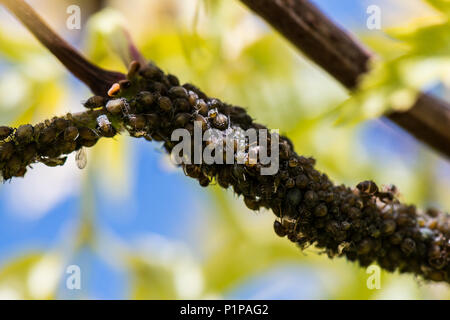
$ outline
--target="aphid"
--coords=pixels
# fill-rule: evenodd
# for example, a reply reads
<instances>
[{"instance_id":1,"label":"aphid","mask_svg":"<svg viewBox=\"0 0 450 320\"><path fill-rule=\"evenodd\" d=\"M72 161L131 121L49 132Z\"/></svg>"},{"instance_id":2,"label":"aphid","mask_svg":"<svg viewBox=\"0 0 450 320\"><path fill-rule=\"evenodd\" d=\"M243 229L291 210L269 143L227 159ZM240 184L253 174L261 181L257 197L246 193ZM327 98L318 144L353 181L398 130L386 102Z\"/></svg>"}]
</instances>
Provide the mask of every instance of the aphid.
<instances>
[{"instance_id":1,"label":"aphid","mask_svg":"<svg viewBox=\"0 0 450 320\"><path fill-rule=\"evenodd\" d=\"M298 159L294 158L290 158L292 159L289 159L289 167L294 168L298 166L299 164Z\"/></svg>"},{"instance_id":2,"label":"aphid","mask_svg":"<svg viewBox=\"0 0 450 320\"><path fill-rule=\"evenodd\" d=\"M209 108L211 109L215 108L219 108L222 107L222 104L220 100L216 99L212 99L208 101Z\"/></svg>"},{"instance_id":3,"label":"aphid","mask_svg":"<svg viewBox=\"0 0 450 320\"><path fill-rule=\"evenodd\" d=\"M168 95L168 90L166 85L160 82L155 81L151 83L150 84L149 89L151 90L149 91L155 92L161 95L165 95L164 96Z\"/></svg>"},{"instance_id":4,"label":"aphid","mask_svg":"<svg viewBox=\"0 0 450 320\"><path fill-rule=\"evenodd\" d=\"M84 169L86 167L87 163L87 154L85 148L81 147L77 152L75 156L75 160L78 168L80 169Z\"/></svg>"},{"instance_id":5,"label":"aphid","mask_svg":"<svg viewBox=\"0 0 450 320\"><path fill-rule=\"evenodd\" d=\"M206 176L204 175L199 178L199 182L200 186L205 187L207 187L210 183L210 179Z\"/></svg>"},{"instance_id":6,"label":"aphid","mask_svg":"<svg viewBox=\"0 0 450 320\"><path fill-rule=\"evenodd\" d=\"M371 251L372 247L372 241L369 239L363 239L359 244L357 249L357 253L360 255L364 255L369 253Z\"/></svg>"},{"instance_id":7,"label":"aphid","mask_svg":"<svg viewBox=\"0 0 450 320\"><path fill-rule=\"evenodd\" d=\"M121 88L119 83L114 83L108 91L108 96L112 97L118 94Z\"/></svg>"},{"instance_id":8,"label":"aphid","mask_svg":"<svg viewBox=\"0 0 450 320\"><path fill-rule=\"evenodd\" d=\"M395 245L397 245L401 243L403 239L403 237L401 233L400 232L396 232L389 238L391 243Z\"/></svg>"},{"instance_id":9,"label":"aphid","mask_svg":"<svg viewBox=\"0 0 450 320\"><path fill-rule=\"evenodd\" d=\"M428 240L432 239L432 238L434 234L435 233L431 230L427 228L420 228L421 239L422 238L424 240Z\"/></svg>"},{"instance_id":10,"label":"aphid","mask_svg":"<svg viewBox=\"0 0 450 320\"><path fill-rule=\"evenodd\" d=\"M120 99L109 100L106 105L106 110L112 114L117 115L123 112L125 105L124 99L122 98Z\"/></svg>"},{"instance_id":11,"label":"aphid","mask_svg":"<svg viewBox=\"0 0 450 320\"><path fill-rule=\"evenodd\" d=\"M14 129L7 126L0 126L0 140L4 140L9 137L12 134L13 130Z\"/></svg>"},{"instance_id":12,"label":"aphid","mask_svg":"<svg viewBox=\"0 0 450 320\"><path fill-rule=\"evenodd\" d=\"M388 235L394 233L396 228L396 224L394 220L389 219L384 221L383 222L381 230L383 234Z\"/></svg>"},{"instance_id":13,"label":"aphid","mask_svg":"<svg viewBox=\"0 0 450 320\"><path fill-rule=\"evenodd\" d=\"M198 99L195 106L194 107L200 115L205 116L209 115L208 114L208 110L209 110L207 103L202 99Z\"/></svg>"},{"instance_id":14,"label":"aphid","mask_svg":"<svg viewBox=\"0 0 450 320\"><path fill-rule=\"evenodd\" d=\"M20 169L22 164L21 161L20 157L18 155L14 155L8 160L7 165L7 166L11 175L14 176Z\"/></svg>"},{"instance_id":15,"label":"aphid","mask_svg":"<svg viewBox=\"0 0 450 320\"><path fill-rule=\"evenodd\" d=\"M118 83L120 87L120 90L125 89L126 89L130 88L132 83L130 82L132 81L126 80L120 80Z\"/></svg>"},{"instance_id":16,"label":"aphid","mask_svg":"<svg viewBox=\"0 0 450 320\"><path fill-rule=\"evenodd\" d=\"M105 98L101 96L91 96L87 101L83 103L84 107L90 109L94 109L99 108L105 106Z\"/></svg>"},{"instance_id":17,"label":"aphid","mask_svg":"<svg viewBox=\"0 0 450 320\"><path fill-rule=\"evenodd\" d=\"M228 174L226 171L227 170L223 170L221 171L220 171L216 178L216 180L220 187L225 188L223 189L228 189L231 183L229 179Z\"/></svg>"},{"instance_id":18,"label":"aphid","mask_svg":"<svg viewBox=\"0 0 450 320\"><path fill-rule=\"evenodd\" d=\"M167 77L168 80L172 86L179 86L180 84L179 80L175 75L169 74Z\"/></svg>"},{"instance_id":19,"label":"aphid","mask_svg":"<svg viewBox=\"0 0 450 320\"><path fill-rule=\"evenodd\" d=\"M388 186L384 186L383 191L379 192L376 194L380 199L382 202L388 203L392 202L395 198L399 196L398 190L396 186L394 185L390 185Z\"/></svg>"},{"instance_id":20,"label":"aphid","mask_svg":"<svg viewBox=\"0 0 450 320\"><path fill-rule=\"evenodd\" d=\"M296 188L295 189L291 189L287 194L287 200L290 205L294 207L296 207L301 202L302 198L302 194L300 190Z\"/></svg>"},{"instance_id":21,"label":"aphid","mask_svg":"<svg viewBox=\"0 0 450 320\"><path fill-rule=\"evenodd\" d=\"M290 189L295 187L295 181L294 179L289 177L286 181L285 184L286 188Z\"/></svg>"},{"instance_id":22,"label":"aphid","mask_svg":"<svg viewBox=\"0 0 450 320\"><path fill-rule=\"evenodd\" d=\"M326 205L324 204L320 204L315 208L314 214L318 217L323 217L327 215L328 211L328 209Z\"/></svg>"},{"instance_id":23,"label":"aphid","mask_svg":"<svg viewBox=\"0 0 450 320\"><path fill-rule=\"evenodd\" d=\"M141 104L147 109L152 106L153 102L154 104L155 99L154 95L150 92L146 91L143 91L139 93L138 98L139 103Z\"/></svg>"},{"instance_id":24,"label":"aphid","mask_svg":"<svg viewBox=\"0 0 450 320\"><path fill-rule=\"evenodd\" d=\"M212 119L216 118L218 114L218 110L215 108L208 111L208 117Z\"/></svg>"},{"instance_id":25,"label":"aphid","mask_svg":"<svg viewBox=\"0 0 450 320\"><path fill-rule=\"evenodd\" d=\"M56 158L52 158L42 157L40 160L41 162L50 167L63 166L65 163L67 159L67 157Z\"/></svg>"},{"instance_id":26,"label":"aphid","mask_svg":"<svg viewBox=\"0 0 450 320\"><path fill-rule=\"evenodd\" d=\"M318 197L317 193L311 190L310 190L306 192L304 196L305 203L311 206L312 206L318 201Z\"/></svg>"},{"instance_id":27,"label":"aphid","mask_svg":"<svg viewBox=\"0 0 450 320\"><path fill-rule=\"evenodd\" d=\"M99 139L98 138L91 140L87 140L81 139L80 142L81 146L88 147L88 148L92 147L97 143Z\"/></svg>"},{"instance_id":28,"label":"aphid","mask_svg":"<svg viewBox=\"0 0 450 320\"><path fill-rule=\"evenodd\" d=\"M14 151L14 144L11 142L5 142L7 143L0 144L0 160L2 161L7 160L13 155Z\"/></svg>"},{"instance_id":29,"label":"aphid","mask_svg":"<svg viewBox=\"0 0 450 320\"><path fill-rule=\"evenodd\" d=\"M132 129L140 131L145 129L146 125L147 125L146 118L144 115L130 115L128 118L129 123Z\"/></svg>"},{"instance_id":30,"label":"aphid","mask_svg":"<svg viewBox=\"0 0 450 320\"><path fill-rule=\"evenodd\" d=\"M234 164L232 170L232 174L234 178L238 181L241 181L246 180L245 174L245 170L243 166L238 164Z\"/></svg>"},{"instance_id":31,"label":"aphid","mask_svg":"<svg viewBox=\"0 0 450 320\"><path fill-rule=\"evenodd\" d=\"M56 139L57 133L54 127L48 127L43 129L39 136L39 142L42 144L48 144L52 142Z\"/></svg>"},{"instance_id":32,"label":"aphid","mask_svg":"<svg viewBox=\"0 0 450 320\"><path fill-rule=\"evenodd\" d=\"M355 207L350 207L348 210L348 216L352 219L358 219L361 215L361 210Z\"/></svg>"},{"instance_id":33,"label":"aphid","mask_svg":"<svg viewBox=\"0 0 450 320\"><path fill-rule=\"evenodd\" d=\"M28 163L32 161L35 157L37 153L36 143L31 143L26 146L23 151L23 155L22 153L24 163Z\"/></svg>"},{"instance_id":34,"label":"aphid","mask_svg":"<svg viewBox=\"0 0 450 320\"><path fill-rule=\"evenodd\" d=\"M30 142L33 138L33 126L28 124L26 125L22 125L18 127L15 133L15 137L17 140L18 141L24 143Z\"/></svg>"},{"instance_id":35,"label":"aphid","mask_svg":"<svg viewBox=\"0 0 450 320\"><path fill-rule=\"evenodd\" d=\"M225 115L221 113L219 113L213 120L213 125L218 129L223 130L227 128L229 123L228 122L228 117Z\"/></svg>"},{"instance_id":36,"label":"aphid","mask_svg":"<svg viewBox=\"0 0 450 320\"><path fill-rule=\"evenodd\" d=\"M78 138L79 134L78 130L77 128L73 126L70 126L64 130L64 140L67 141L74 141Z\"/></svg>"},{"instance_id":37,"label":"aphid","mask_svg":"<svg viewBox=\"0 0 450 320\"><path fill-rule=\"evenodd\" d=\"M174 86L176 87L172 87L169 91L169 95L174 98L182 98L187 99L188 97L188 92L184 87L178 86Z\"/></svg>"},{"instance_id":38,"label":"aphid","mask_svg":"<svg viewBox=\"0 0 450 320\"><path fill-rule=\"evenodd\" d=\"M326 224L325 228L327 232L334 236L338 235L340 230L340 226L338 222L333 220L331 220Z\"/></svg>"},{"instance_id":39,"label":"aphid","mask_svg":"<svg viewBox=\"0 0 450 320\"><path fill-rule=\"evenodd\" d=\"M27 168L25 167L20 168L17 172L16 171L15 177L24 177L27 171Z\"/></svg>"},{"instance_id":40,"label":"aphid","mask_svg":"<svg viewBox=\"0 0 450 320\"><path fill-rule=\"evenodd\" d=\"M377 185L372 181L363 181L357 185L357 189L362 193L368 195L375 195L379 190Z\"/></svg>"},{"instance_id":41,"label":"aphid","mask_svg":"<svg viewBox=\"0 0 450 320\"><path fill-rule=\"evenodd\" d=\"M148 124L151 129L157 129L160 124L160 120L159 116L155 113L151 114L146 115L147 120Z\"/></svg>"},{"instance_id":42,"label":"aphid","mask_svg":"<svg viewBox=\"0 0 450 320\"><path fill-rule=\"evenodd\" d=\"M410 255L416 250L416 244L414 240L410 238L405 238L401 244L401 249L405 255L409 256Z\"/></svg>"},{"instance_id":43,"label":"aphid","mask_svg":"<svg viewBox=\"0 0 450 320\"><path fill-rule=\"evenodd\" d=\"M429 216L434 218L438 216L440 211L435 208L429 208L426 210L426 214Z\"/></svg>"},{"instance_id":44,"label":"aphid","mask_svg":"<svg viewBox=\"0 0 450 320\"><path fill-rule=\"evenodd\" d=\"M181 112L187 112L191 110L191 106L187 99L181 98L177 98L174 100L174 104L177 110Z\"/></svg>"},{"instance_id":45,"label":"aphid","mask_svg":"<svg viewBox=\"0 0 450 320\"><path fill-rule=\"evenodd\" d=\"M60 118L56 118L53 123L54 123L54 125L58 131L61 131L65 129L70 125L70 121L69 121L65 119Z\"/></svg>"},{"instance_id":46,"label":"aphid","mask_svg":"<svg viewBox=\"0 0 450 320\"><path fill-rule=\"evenodd\" d=\"M302 189L304 189L308 186L309 180L307 176L303 174L297 176L295 180L296 186Z\"/></svg>"},{"instance_id":47,"label":"aphid","mask_svg":"<svg viewBox=\"0 0 450 320\"><path fill-rule=\"evenodd\" d=\"M351 225L350 222L346 221L343 221L341 224L342 230L346 231L350 229Z\"/></svg>"},{"instance_id":48,"label":"aphid","mask_svg":"<svg viewBox=\"0 0 450 320\"><path fill-rule=\"evenodd\" d=\"M186 176L197 179L201 176L202 173L200 167L195 165L190 165L188 164L184 166L184 172Z\"/></svg>"},{"instance_id":49,"label":"aphid","mask_svg":"<svg viewBox=\"0 0 450 320\"><path fill-rule=\"evenodd\" d=\"M368 228L368 231L371 236L371 237L376 238L377 238L381 235L381 231L374 225L370 225Z\"/></svg>"},{"instance_id":50,"label":"aphid","mask_svg":"<svg viewBox=\"0 0 450 320\"><path fill-rule=\"evenodd\" d=\"M164 72L158 67L153 64L154 63L149 63L149 64L142 68L141 69L139 72L143 77L150 79L158 80L162 78L164 76Z\"/></svg>"},{"instance_id":51,"label":"aphid","mask_svg":"<svg viewBox=\"0 0 450 320\"><path fill-rule=\"evenodd\" d=\"M195 92L199 97L199 98L203 99L207 99L207 95L200 90L200 89L193 85L188 83L184 84L183 83L183 87L188 90Z\"/></svg>"},{"instance_id":52,"label":"aphid","mask_svg":"<svg viewBox=\"0 0 450 320\"><path fill-rule=\"evenodd\" d=\"M196 103L199 97L198 96L195 92L191 91L189 91L188 94L188 99L189 103L193 106L195 106Z\"/></svg>"},{"instance_id":53,"label":"aphid","mask_svg":"<svg viewBox=\"0 0 450 320\"><path fill-rule=\"evenodd\" d=\"M84 139L85 140L95 140L98 138L98 134L91 129L87 127L82 127L78 129L78 130L80 138Z\"/></svg>"},{"instance_id":54,"label":"aphid","mask_svg":"<svg viewBox=\"0 0 450 320\"><path fill-rule=\"evenodd\" d=\"M115 134L116 133L114 128L106 115L102 114L104 115L101 115L96 119L99 130L101 134L105 137L113 137Z\"/></svg>"},{"instance_id":55,"label":"aphid","mask_svg":"<svg viewBox=\"0 0 450 320\"><path fill-rule=\"evenodd\" d=\"M428 259L428 263L434 268L440 270L438 269L443 269L447 264L447 256L446 252L441 251L440 247L435 245L430 248L430 251Z\"/></svg>"},{"instance_id":56,"label":"aphid","mask_svg":"<svg viewBox=\"0 0 450 320\"><path fill-rule=\"evenodd\" d=\"M276 234L280 237L285 237L287 235L287 231L283 225L277 220L275 220L274 223L273 227Z\"/></svg>"},{"instance_id":57,"label":"aphid","mask_svg":"<svg viewBox=\"0 0 450 320\"><path fill-rule=\"evenodd\" d=\"M260 205L259 201L252 197L244 197L244 202L248 209L255 211L259 210L260 206Z\"/></svg>"},{"instance_id":58,"label":"aphid","mask_svg":"<svg viewBox=\"0 0 450 320\"><path fill-rule=\"evenodd\" d=\"M75 141L62 141L59 148L62 154L69 154L73 152L76 148L77 144Z\"/></svg>"},{"instance_id":59,"label":"aphid","mask_svg":"<svg viewBox=\"0 0 450 320\"><path fill-rule=\"evenodd\" d=\"M158 100L158 104L160 109L163 111L167 112L172 110L172 102L169 97L161 96Z\"/></svg>"},{"instance_id":60,"label":"aphid","mask_svg":"<svg viewBox=\"0 0 450 320\"><path fill-rule=\"evenodd\" d=\"M195 122L200 122L202 130L205 131L208 129L208 122L203 116L199 115L198 114L195 118Z\"/></svg>"},{"instance_id":61,"label":"aphid","mask_svg":"<svg viewBox=\"0 0 450 320\"><path fill-rule=\"evenodd\" d=\"M134 60L134 61L131 62L128 68L127 79L131 80L131 79L135 77L140 68L140 64L139 62Z\"/></svg>"},{"instance_id":62,"label":"aphid","mask_svg":"<svg viewBox=\"0 0 450 320\"><path fill-rule=\"evenodd\" d=\"M185 126L189 121L191 117L191 114L187 113L180 113L175 116L174 123L176 127L180 127L180 128Z\"/></svg>"}]
</instances>

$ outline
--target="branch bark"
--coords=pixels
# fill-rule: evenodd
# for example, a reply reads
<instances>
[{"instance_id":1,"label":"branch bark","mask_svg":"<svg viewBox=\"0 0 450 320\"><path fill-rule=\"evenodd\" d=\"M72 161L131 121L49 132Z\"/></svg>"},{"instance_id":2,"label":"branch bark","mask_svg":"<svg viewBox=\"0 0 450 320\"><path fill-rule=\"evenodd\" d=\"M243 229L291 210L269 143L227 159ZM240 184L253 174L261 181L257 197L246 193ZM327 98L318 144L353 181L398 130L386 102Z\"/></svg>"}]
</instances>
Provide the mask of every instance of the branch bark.
<instances>
[{"instance_id":1,"label":"branch bark","mask_svg":"<svg viewBox=\"0 0 450 320\"><path fill-rule=\"evenodd\" d=\"M368 62L374 55L369 51L351 35L338 26L322 13L317 7L307 0L241 0L246 6L264 19L314 62L320 66L348 89L352 90L357 87L359 77L368 71ZM419 140L433 148L448 158L450 157L450 104L424 93L422 93L412 108L404 112L389 112L386 117L407 131Z\"/></svg>"}]
</instances>

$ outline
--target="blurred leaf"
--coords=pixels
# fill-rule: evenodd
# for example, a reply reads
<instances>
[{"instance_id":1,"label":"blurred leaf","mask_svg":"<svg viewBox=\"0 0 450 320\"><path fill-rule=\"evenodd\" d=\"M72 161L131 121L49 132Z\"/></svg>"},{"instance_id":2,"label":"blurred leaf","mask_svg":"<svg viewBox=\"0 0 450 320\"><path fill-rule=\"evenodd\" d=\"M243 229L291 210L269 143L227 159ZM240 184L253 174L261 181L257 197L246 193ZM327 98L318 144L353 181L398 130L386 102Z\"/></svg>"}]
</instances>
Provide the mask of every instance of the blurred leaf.
<instances>
[{"instance_id":1,"label":"blurred leaf","mask_svg":"<svg viewBox=\"0 0 450 320\"><path fill-rule=\"evenodd\" d=\"M205 263L204 269L207 288L207 292L212 293L220 293L230 289L235 285L252 275L258 273L285 262L297 261L301 256L300 250L293 245L285 243L286 239L274 239L273 241L266 239L230 238L224 247L218 248L215 253Z\"/></svg>"},{"instance_id":2,"label":"blurred leaf","mask_svg":"<svg viewBox=\"0 0 450 320\"><path fill-rule=\"evenodd\" d=\"M174 276L172 270L162 265L155 264L151 264L137 257L134 257L129 260L131 273L131 299L173 299L177 296L174 281Z\"/></svg>"},{"instance_id":3,"label":"blurred leaf","mask_svg":"<svg viewBox=\"0 0 450 320\"><path fill-rule=\"evenodd\" d=\"M426 2L436 9L447 15L449 18L450 16L450 1L448 0L425 0Z\"/></svg>"},{"instance_id":4,"label":"blurred leaf","mask_svg":"<svg viewBox=\"0 0 450 320\"><path fill-rule=\"evenodd\" d=\"M20 62L28 59L30 55L41 54L45 53L45 50L35 41L30 41L29 37L22 38L10 35L0 29L0 55L7 59L11 62Z\"/></svg>"},{"instance_id":5,"label":"blurred leaf","mask_svg":"<svg viewBox=\"0 0 450 320\"><path fill-rule=\"evenodd\" d=\"M436 18L430 21L422 22L401 28L397 28L387 31L390 35L405 45L408 49L400 55L389 54L387 59L374 61L370 72L364 75L357 91L337 109L339 113L338 123L358 122L365 119L378 117L388 110L397 110L401 111L409 109L414 103L420 90L424 89L440 81L450 84L450 25L448 11L449 1L432 0L428 2L448 15L443 19Z\"/></svg>"},{"instance_id":6,"label":"blurred leaf","mask_svg":"<svg viewBox=\"0 0 450 320\"><path fill-rule=\"evenodd\" d=\"M116 70L120 69L124 70L124 66L122 62L119 58L127 59L128 51L123 49L127 47L127 42L123 27L125 21L120 11L109 8L106 8L101 11L91 16L86 25L87 31L85 39L85 47L87 52L87 56L94 62L105 68Z\"/></svg>"},{"instance_id":7,"label":"blurred leaf","mask_svg":"<svg viewBox=\"0 0 450 320\"><path fill-rule=\"evenodd\" d=\"M59 280L62 273L62 265L61 258L57 255L53 253L31 253L10 262L0 270L0 299L51 299L55 298L56 291Z\"/></svg>"}]
</instances>

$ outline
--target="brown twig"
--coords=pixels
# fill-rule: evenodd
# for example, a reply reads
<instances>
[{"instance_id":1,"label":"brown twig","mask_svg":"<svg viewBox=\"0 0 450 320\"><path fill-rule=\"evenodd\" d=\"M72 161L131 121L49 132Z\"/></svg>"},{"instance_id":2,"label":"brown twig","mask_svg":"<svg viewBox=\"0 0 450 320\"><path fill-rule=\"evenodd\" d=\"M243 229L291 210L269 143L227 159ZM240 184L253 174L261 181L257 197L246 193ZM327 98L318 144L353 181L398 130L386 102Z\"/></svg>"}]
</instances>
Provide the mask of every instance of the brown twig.
<instances>
[{"instance_id":1,"label":"brown twig","mask_svg":"<svg viewBox=\"0 0 450 320\"><path fill-rule=\"evenodd\" d=\"M368 71L368 63L373 54L365 48L362 44L324 15L317 7L307 0L240 0L249 8L268 22L311 60L320 66L347 88L351 90L357 87L359 78ZM419 140L428 145L447 157L450 157L450 104L426 94L422 93L412 108L404 112L389 112L386 117L407 131Z\"/></svg>"},{"instance_id":2,"label":"brown twig","mask_svg":"<svg viewBox=\"0 0 450 320\"><path fill-rule=\"evenodd\" d=\"M32 8L24 0L0 0L0 4L5 5L50 52L76 77L89 87L95 95L104 95L112 84L120 80L125 79L125 75L119 72L105 70L89 62L73 47L54 32Z\"/></svg>"}]
</instances>

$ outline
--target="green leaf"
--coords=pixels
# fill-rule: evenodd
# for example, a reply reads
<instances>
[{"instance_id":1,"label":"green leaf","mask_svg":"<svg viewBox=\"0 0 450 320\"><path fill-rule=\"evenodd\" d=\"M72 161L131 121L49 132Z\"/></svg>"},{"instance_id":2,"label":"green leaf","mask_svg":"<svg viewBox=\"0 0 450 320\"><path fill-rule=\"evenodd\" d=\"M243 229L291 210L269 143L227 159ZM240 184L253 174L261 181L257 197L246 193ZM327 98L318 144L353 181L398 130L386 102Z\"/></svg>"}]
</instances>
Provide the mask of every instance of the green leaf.
<instances>
[{"instance_id":1,"label":"green leaf","mask_svg":"<svg viewBox=\"0 0 450 320\"><path fill-rule=\"evenodd\" d=\"M62 273L62 261L59 255L52 253L42 254L44 253L29 253L6 264L0 271L0 299L54 299L58 283Z\"/></svg>"},{"instance_id":2,"label":"green leaf","mask_svg":"<svg viewBox=\"0 0 450 320\"><path fill-rule=\"evenodd\" d=\"M450 17L450 1L448 0L425 0L429 5L447 15L447 17Z\"/></svg>"}]
</instances>

